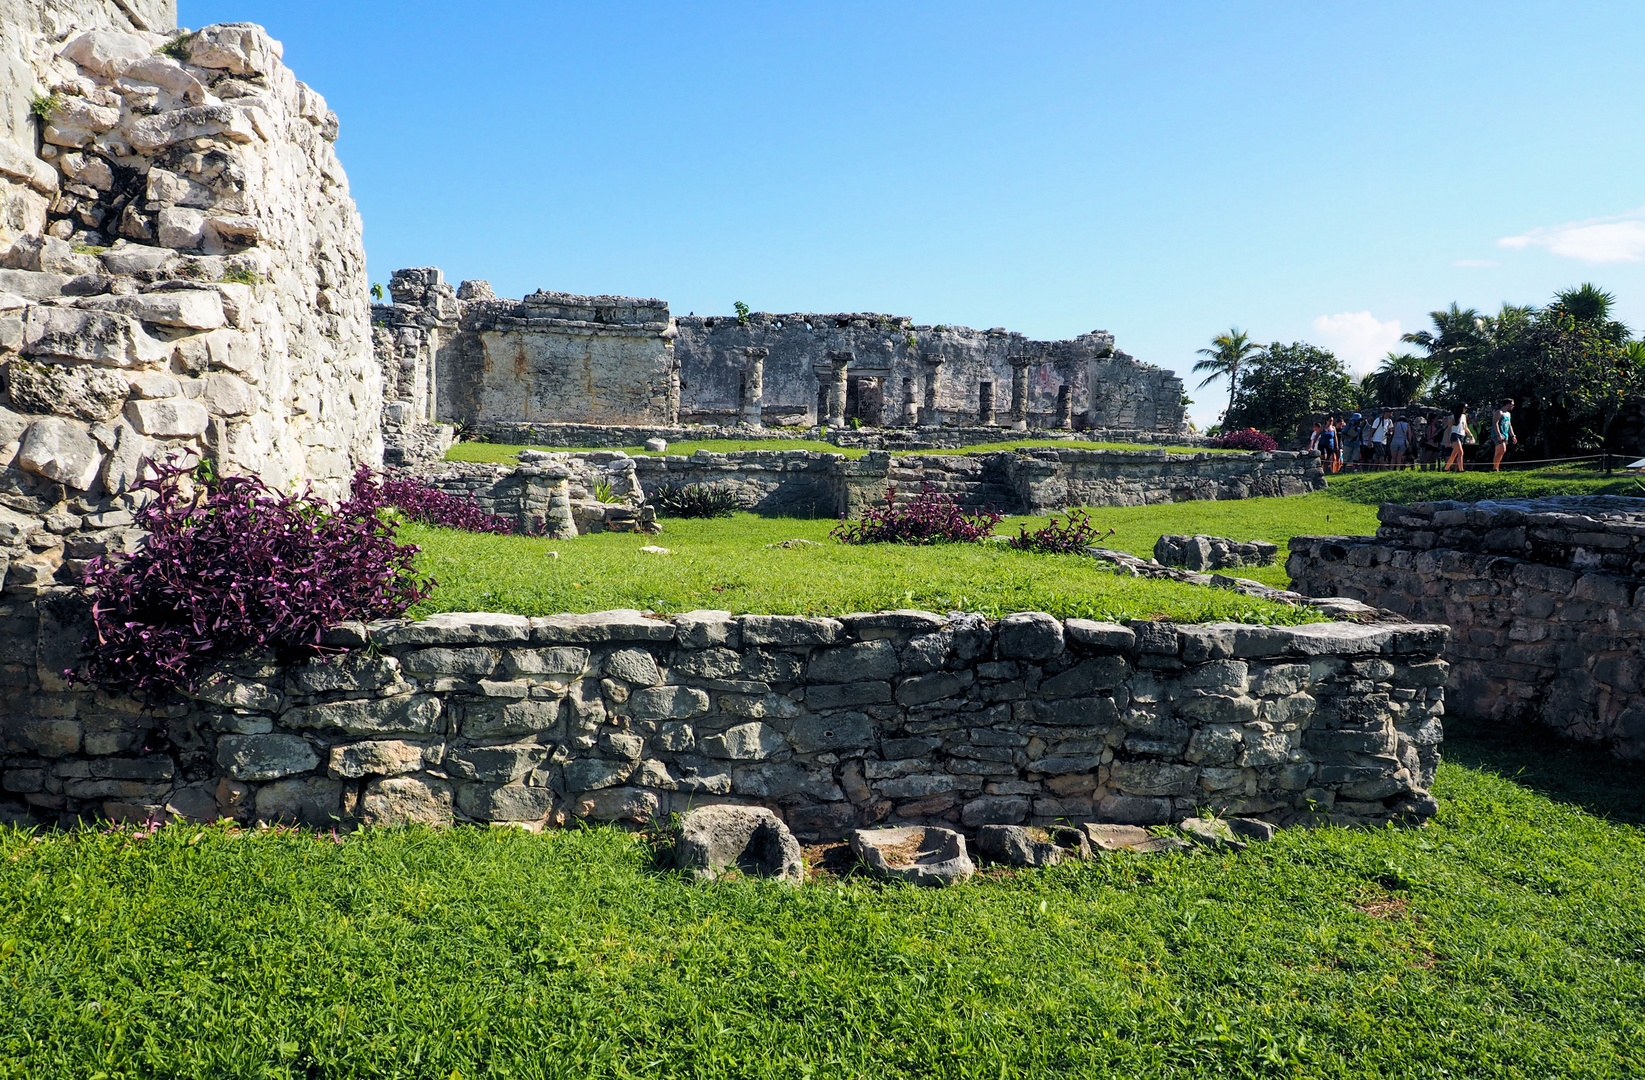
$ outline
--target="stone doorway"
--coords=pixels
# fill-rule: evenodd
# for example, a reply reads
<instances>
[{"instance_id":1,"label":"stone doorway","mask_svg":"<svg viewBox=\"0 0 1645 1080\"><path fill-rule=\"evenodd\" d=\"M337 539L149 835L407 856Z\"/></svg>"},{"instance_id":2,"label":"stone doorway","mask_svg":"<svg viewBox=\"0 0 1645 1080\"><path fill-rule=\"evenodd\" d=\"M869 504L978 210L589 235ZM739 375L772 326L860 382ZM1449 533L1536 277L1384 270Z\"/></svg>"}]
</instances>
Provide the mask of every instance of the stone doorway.
<instances>
[{"instance_id":1,"label":"stone doorway","mask_svg":"<svg viewBox=\"0 0 1645 1080\"><path fill-rule=\"evenodd\" d=\"M885 400L883 376L849 376L847 384L846 417L848 421L855 418L864 426L875 427L884 426L884 414Z\"/></svg>"}]
</instances>

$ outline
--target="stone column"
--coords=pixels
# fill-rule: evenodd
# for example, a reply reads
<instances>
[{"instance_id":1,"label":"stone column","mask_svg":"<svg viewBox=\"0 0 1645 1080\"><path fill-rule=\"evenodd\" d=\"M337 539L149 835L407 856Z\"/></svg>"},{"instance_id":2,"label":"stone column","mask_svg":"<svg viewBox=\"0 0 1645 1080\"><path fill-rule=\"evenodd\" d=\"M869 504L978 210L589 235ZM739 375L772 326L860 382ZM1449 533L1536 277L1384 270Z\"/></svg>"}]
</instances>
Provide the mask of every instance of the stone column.
<instances>
[{"instance_id":1,"label":"stone column","mask_svg":"<svg viewBox=\"0 0 1645 1080\"><path fill-rule=\"evenodd\" d=\"M1013 370L1012 377L1012 393L1009 417L1012 429L1020 431L1027 429L1027 399L1028 395L1027 370L1032 362L1028 356L1021 355L1007 358Z\"/></svg>"},{"instance_id":2,"label":"stone column","mask_svg":"<svg viewBox=\"0 0 1645 1080\"><path fill-rule=\"evenodd\" d=\"M743 349L745 356L743 394L740 403L741 414L740 419L741 424L755 428L763 427L762 407L763 393L763 364L770 351L766 347L748 347Z\"/></svg>"},{"instance_id":3,"label":"stone column","mask_svg":"<svg viewBox=\"0 0 1645 1080\"><path fill-rule=\"evenodd\" d=\"M902 384L903 407L902 414L902 424L906 427L914 427L918 425L919 417L918 405L911 377L903 377Z\"/></svg>"},{"instance_id":4,"label":"stone column","mask_svg":"<svg viewBox=\"0 0 1645 1080\"><path fill-rule=\"evenodd\" d=\"M996 417L994 399L994 387L992 381L982 381L979 385L979 400L978 421L981 426L996 426Z\"/></svg>"},{"instance_id":5,"label":"stone column","mask_svg":"<svg viewBox=\"0 0 1645 1080\"><path fill-rule=\"evenodd\" d=\"M928 359L924 361L923 405L920 415L920 426L935 427L941 426L943 418L937 407L938 386L942 359Z\"/></svg>"},{"instance_id":6,"label":"stone column","mask_svg":"<svg viewBox=\"0 0 1645 1080\"><path fill-rule=\"evenodd\" d=\"M852 351L829 352L828 357L832 368L828 396L828 413L827 422L830 426L843 427L845 423L845 412L847 396L847 372L849 365L855 358Z\"/></svg>"},{"instance_id":7,"label":"stone column","mask_svg":"<svg viewBox=\"0 0 1645 1080\"><path fill-rule=\"evenodd\" d=\"M1055 428L1062 430L1070 430L1072 426L1071 393L1071 386L1064 384L1059 387L1056 404L1055 421Z\"/></svg>"}]
</instances>

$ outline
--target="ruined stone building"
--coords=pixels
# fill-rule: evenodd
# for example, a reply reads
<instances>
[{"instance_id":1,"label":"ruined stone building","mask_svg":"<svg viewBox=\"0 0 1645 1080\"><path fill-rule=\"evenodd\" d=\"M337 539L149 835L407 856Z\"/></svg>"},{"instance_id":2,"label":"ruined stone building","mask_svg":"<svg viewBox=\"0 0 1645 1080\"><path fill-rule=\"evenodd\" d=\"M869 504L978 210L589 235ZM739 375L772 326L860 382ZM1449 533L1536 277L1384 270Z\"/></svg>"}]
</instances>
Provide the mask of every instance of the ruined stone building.
<instances>
[{"instance_id":1,"label":"ruined stone building","mask_svg":"<svg viewBox=\"0 0 1645 1080\"><path fill-rule=\"evenodd\" d=\"M1033 341L1005 330L919 325L904 317L878 314L749 314L739 317L671 317L665 301L539 292L518 301L497 300L486 282L470 281L453 290L434 267L396 271L390 286L393 303L374 306L375 341L387 388L389 424L403 426L416 419L486 428L518 424L837 426L854 422L867 427L1002 426L1179 432L1183 424L1183 384L1173 373L1140 363L1114 347L1113 335L1099 330L1066 341Z\"/></svg>"}]
</instances>

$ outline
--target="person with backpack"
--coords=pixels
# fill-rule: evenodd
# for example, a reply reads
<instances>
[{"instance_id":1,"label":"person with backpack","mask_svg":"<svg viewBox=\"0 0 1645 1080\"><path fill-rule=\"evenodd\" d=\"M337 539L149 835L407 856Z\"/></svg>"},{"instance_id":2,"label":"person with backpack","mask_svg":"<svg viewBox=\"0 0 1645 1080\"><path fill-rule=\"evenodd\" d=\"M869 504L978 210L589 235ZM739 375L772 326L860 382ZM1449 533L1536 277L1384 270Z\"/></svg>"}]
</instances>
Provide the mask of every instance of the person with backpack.
<instances>
[{"instance_id":1,"label":"person with backpack","mask_svg":"<svg viewBox=\"0 0 1645 1080\"><path fill-rule=\"evenodd\" d=\"M1357 412L1352 414L1339 433L1343 460L1351 467L1358 461L1361 449L1362 434L1361 415Z\"/></svg>"},{"instance_id":2,"label":"person with backpack","mask_svg":"<svg viewBox=\"0 0 1645 1080\"><path fill-rule=\"evenodd\" d=\"M1492 471L1500 471L1500 465L1511 443L1517 445L1517 437L1513 429L1511 412L1515 405L1514 399L1504 399L1492 414L1489 436L1492 448Z\"/></svg>"},{"instance_id":3,"label":"person with backpack","mask_svg":"<svg viewBox=\"0 0 1645 1080\"><path fill-rule=\"evenodd\" d=\"M1440 413L1432 413L1426 417L1420 442L1419 465L1424 468L1432 468L1438 465L1443 449L1444 427Z\"/></svg>"},{"instance_id":4,"label":"person with backpack","mask_svg":"<svg viewBox=\"0 0 1645 1080\"><path fill-rule=\"evenodd\" d=\"M1451 471L1452 467L1459 473L1465 471L1464 457L1466 445L1474 442L1474 437L1468 422L1466 403L1459 403L1454 407L1450 425L1447 429L1445 437L1448 456L1442 471Z\"/></svg>"},{"instance_id":5,"label":"person with backpack","mask_svg":"<svg viewBox=\"0 0 1645 1080\"><path fill-rule=\"evenodd\" d=\"M1390 434L1389 449L1391 465L1396 469L1404 469L1408 452L1413 439L1413 433L1411 425L1403 413L1396 417Z\"/></svg>"}]
</instances>

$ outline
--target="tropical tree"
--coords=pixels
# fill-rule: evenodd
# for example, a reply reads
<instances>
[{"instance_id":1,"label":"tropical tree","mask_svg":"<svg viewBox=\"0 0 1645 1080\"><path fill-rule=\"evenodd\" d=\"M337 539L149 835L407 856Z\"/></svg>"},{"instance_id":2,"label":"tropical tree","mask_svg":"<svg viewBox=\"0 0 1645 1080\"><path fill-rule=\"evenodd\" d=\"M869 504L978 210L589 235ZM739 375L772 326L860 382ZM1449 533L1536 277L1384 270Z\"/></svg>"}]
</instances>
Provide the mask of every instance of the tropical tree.
<instances>
[{"instance_id":1,"label":"tropical tree","mask_svg":"<svg viewBox=\"0 0 1645 1080\"><path fill-rule=\"evenodd\" d=\"M1429 357L1419 357L1409 353L1399 354L1389 352L1377 369L1361 380L1365 394L1361 403L1368 408L1402 406L1421 398L1439 371L1439 362Z\"/></svg>"},{"instance_id":2,"label":"tropical tree","mask_svg":"<svg viewBox=\"0 0 1645 1080\"><path fill-rule=\"evenodd\" d=\"M1423 330L1401 335L1402 342L1419 346L1424 350L1429 358L1441 362L1453 355L1471 351L1479 347L1486 333L1486 322L1474 308L1462 309L1453 301L1447 310L1430 312L1429 316L1433 326L1433 331Z\"/></svg>"},{"instance_id":3,"label":"tropical tree","mask_svg":"<svg viewBox=\"0 0 1645 1080\"><path fill-rule=\"evenodd\" d=\"M1350 412L1357 402L1357 386L1339 359L1331 351L1300 341L1287 345L1275 342L1262 349L1247 365L1223 424L1224 431L1251 426L1273 434L1283 445L1295 439L1299 426L1318 414Z\"/></svg>"},{"instance_id":4,"label":"tropical tree","mask_svg":"<svg viewBox=\"0 0 1645 1080\"><path fill-rule=\"evenodd\" d=\"M1240 370L1249 357L1262 351L1262 346L1250 341L1248 335L1236 327L1214 337L1209 348L1198 349L1196 353L1207 358L1194 363L1193 373L1210 373L1198 386L1202 389L1217 378L1226 377L1229 382L1229 410L1233 408Z\"/></svg>"}]
</instances>

